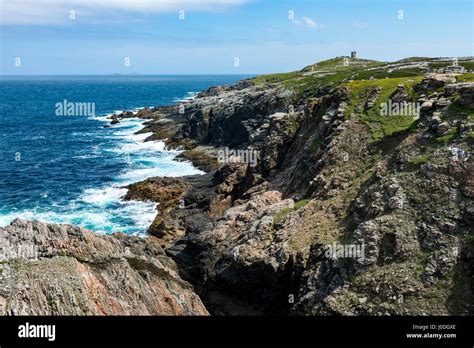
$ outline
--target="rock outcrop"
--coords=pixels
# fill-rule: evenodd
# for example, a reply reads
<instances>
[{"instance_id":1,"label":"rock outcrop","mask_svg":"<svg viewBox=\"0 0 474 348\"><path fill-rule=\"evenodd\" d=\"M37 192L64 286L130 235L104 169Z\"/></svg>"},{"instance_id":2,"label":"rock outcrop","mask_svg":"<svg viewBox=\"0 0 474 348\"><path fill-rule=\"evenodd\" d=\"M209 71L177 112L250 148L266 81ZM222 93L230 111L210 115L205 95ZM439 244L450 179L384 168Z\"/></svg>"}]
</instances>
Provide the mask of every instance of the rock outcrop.
<instances>
[{"instance_id":1,"label":"rock outcrop","mask_svg":"<svg viewBox=\"0 0 474 348\"><path fill-rule=\"evenodd\" d=\"M167 252L179 265L181 275L193 284L212 314L384 315L437 314L473 314L472 241L472 187L472 164L469 152L472 137L470 113L472 90L471 82L458 82L456 75L431 74L429 62L413 64L404 62L382 66L361 60L346 68L336 59L315 68L303 70L280 80L278 75L245 80L233 86L210 88L179 110L177 106L157 108L147 115L147 130L155 133L150 139L163 138L169 147L205 150L211 158L224 148L258 152L258 161L255 166L245 163L221 163L218 169L207 167L208 175L181 179L189 185L182 197L184 205L166 212L167 223L162 225L164 232L160 239ZM420 115L387 116L379 113L379 104L389 102L399 105L419 104ZM363 258L333 258L328 253L328 248L334 245L364 246ZM392 71L404 77L404 69L409 69L405 78L391 78Z\"/></svg>"},{"instance_id":2,"label":"rock outcrop","mask_svg":"<svg viewBox=\"0 0 474 348\"><path fill-rule=\"evenodd\" d=\"M166 256L157 239L153 237L147 238L133 237L122 234L102 235L74 226L31 222L17 219L8 226L0 229L0 243L3 253L0 265L0 314L5 315L208 315L207 311L191 285L180 278L176 264Z\"/></svg>"}]
</instances>

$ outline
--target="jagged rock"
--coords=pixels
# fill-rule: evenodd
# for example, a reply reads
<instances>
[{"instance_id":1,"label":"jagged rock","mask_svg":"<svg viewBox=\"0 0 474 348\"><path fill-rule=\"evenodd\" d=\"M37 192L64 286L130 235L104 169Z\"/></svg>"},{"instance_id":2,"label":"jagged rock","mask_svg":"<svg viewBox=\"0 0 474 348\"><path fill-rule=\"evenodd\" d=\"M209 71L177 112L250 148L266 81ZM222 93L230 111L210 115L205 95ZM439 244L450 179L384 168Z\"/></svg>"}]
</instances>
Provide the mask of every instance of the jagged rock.
<instances>
[{"instance_id":1,"label":"jagged rock","mask_svg":"<svg viewBox=\"0 0 474 348\"><path fill-rule=\"evenodd\" d=\"M421 278L425 284L431 285L435 283L440 279L445 278L448 274L453 268L459 252L457 248L450 249L444 249L440 251L436 251L432 254L431 254L423 271Z\"/></svg>"},{"instance_id":2,"label":"jagged rock","mask_svg":"<svg viewBox=\"0 0 474 348\"><path fill-rule=\"evenodd\" d=\"M439 135L443 135L447 134L450 128L450 126L448 122L443 122L438 125L437 124L436 130L436 134Z\"/></svg>"},{"instance_id":3,"label":"jagged rock","mask_svg":"<svg viewBox=\"0 0 474 348\"><path fill-rule=\"evenodd\" d=\"M209 88L205 91L198 93L197 98L201 98L211 96L216 96L224 92L230 88L227 86L214 86Z\"/></svg>"},{"instance_id":4,"label":"jagged rock","mask_svg":"<svg viewBox=\"0 0 474 348\"><path fill-rule=\"evenodd\" d=\"M442 116L441 112L434 112L430 120L429 126L432 131L436 132L437 129L439 125L442 121Z\"/></svg>"},{"instance_id":5,"label":"jagged rock","mask_svg":"<svg viewBox=\"0 0 474 348\"><path fill-rule=\"evenodd\" d=\"M395 195L389 199L388 204L389 208L393 210L396 209L403 209L405 200L403 196L404 195Z\"/></svg>"},{"instance_id":6,"label":"jagged rock","mask_svg":"<svg viewBox=\"0 0 474 348\"><path fill-rule=\"evenodd\" d=\"M407 88L402 84L403 85L398 85L396 90L391 94L389 98L393 101L392 102L398 103L402 103L407 102L410 100L410 96L409 96Z\"/></svg>"},{"instance_id":7,"label":"jagged rock","mask_svg":"<svg viewBox=\"0 0 474 348\"><path fill-rule=\"evenodd\" d=\"M135 117L140 118L145 118L153 112L153 109L147 108L145 108L140 110L136 113Z\"/></svg>"},{"instance_id":8,"label":"jagged rock","mask_svg":"<svg viewBox=\"0 0 474 348\"><path fill-rule=\"evenodd\" d=\"M378 86L376 86L368 91L368 96L367 98L364 106L365 110L367 110L371 109L374 105L375 102L379 96L382 90L382 88Z\"/></svg>"},{"instance_id":9,"label":"jagged rock","mask_svg":"<svg viewBox=\"0 0 474 348\"><path fill-rule=\"evenodd\" d=\"M459 93L461 97L459 101L460 105L465 106L469 108L474 108L474 83L469 83L471 84L466 84L461 87Z\"/></svg>"},{"instance_id":10,"label":"jagged rock","mask_svg":"<svg viewBox=\"0 0 474 348\"><path fill-rule=\"evenodd\" d=\"M292 256L284 237L284 235L276 234L273 229L273 216L283 209L291 207L294 203L290 199L282 200L281 193L273 191L253 195L246 203L228 209L215 226L194 236L186 241L186 248L198 253L190 265L186 265L191 268L198 267L203 274L201 280L206 289L232 289L231 293L244 302L254 310L268 312L278 310L272 307L272 297L281 296L279 286L278 279L285 276L285 265ZM240 282L243 278L259 286L258 290L250 289ZM189 262L181 257L182 253L177 253L173 256L181 262ZM213 302L212 293L205 299L206 303ZM260 296L267 296L267 302L261 302Z\"/></svg>"},{"instance_id":11,"label":"jagged rock","mask_svg":"<svg viewBox=\"0 0 474 348\"><path fill-rule=\"evenodd\" d=\"M432 251L440 247L443 243L443 235L436 226L428 225L426 223L422 223L420 227L420 237L421 245L423 249Z\"/></svg>"},{"instance_id":12,"label":"jagged rock","mask_svg":"<svg viewBox=\"0 0 474 348\"><path fill-rule=\"evenodd\" d=\"M456 83L450 84L446 86L446 93L449 97L455 94L460 94L459 103L461 105L470 108L474 108L474 82L466 82L464 83Z\"/></svg>"},{"instance_id":13,"label":"jagged rock","mask_svg":"<svg viewBox=\"0 0 474 348\"><path fill-rule=\"evenodd\" d=\"M117 124L121 123L120 122L117 115L112 115L111 119L113 120L110 122L112 125Z\"/></svg>"},{"instance_id":14,"label":"jagged rock","mask_svg":"<svg viewBox=\"0 0 474 348\"><path fill-rule=\"evenodd\" d=\"M176 157L177 160L187 160L191 161L194 166L201 170L208 172L213 172L219 168L219 164L216 158L208 153L205 149L196 148L188 150L183 152Z\"/></svg>"},{"instance_id":15,"label":"jagged rock","mask_svg":"<svg viewBox=\"0 0 474 348\"><path fill-rule=\"evenodd\" d=\"M420 111L422 112L426 112L432 109L433 108L434 100L430 100L432 99L423 101L421 105L420 106Z\"/></svg>"},{"instance_id":16,"label":"jagged rock","mask_svg":"<svg viewBox=\"0 0 474 348\"><path fill-rule=\"evenodd\" d=\"M431 74L431 75L423 79L420 83L415 85L414 87L415 91L420 92L424 92L437 89L455 81L454 77L450 75L440 74Z\"/></svg>"},{"instance_id":17,"label":"jagged rock","mask_svg":"<svg viewBox=\"0 0 474 348\"><path fill-rule=\"evenodd\" d=\"M184 180L177 178L156 178L149 178L144 181L131 184L127 186L128 191L123 200L131 200L150 201L159 203L159 209L166 209L177 205L179 199L184 193L188 186Z\"/></svg>"},{"instance_id":18,"label":"jagged rock","mask_svg":"<svg viewBox=\"0 0 474 348\"><path fill-rule=\"evenodd\" d=\"M175 263L165 255L157 240L153 238L130 237L123 234L100 235L81 228L69 225L47 224L16 219L8 226L0 229L0 244L6 249L31 248L34 252L27 257L8 256L2 261L0 275L0 313L14 315L206 315L207 311L191 285L180 278Z\"/></svg>"},{"instance_id":19,"label":"jagged rock","mask_svg":"<svg viewBox=\"0 0 474 348\"><path fill-rule=\"evenodd\" d=\"M444 109L448 107L451 103L450 99L442 97L435 100L434 105L436 108L437 109Z\"/></svg>"}]
</instances>

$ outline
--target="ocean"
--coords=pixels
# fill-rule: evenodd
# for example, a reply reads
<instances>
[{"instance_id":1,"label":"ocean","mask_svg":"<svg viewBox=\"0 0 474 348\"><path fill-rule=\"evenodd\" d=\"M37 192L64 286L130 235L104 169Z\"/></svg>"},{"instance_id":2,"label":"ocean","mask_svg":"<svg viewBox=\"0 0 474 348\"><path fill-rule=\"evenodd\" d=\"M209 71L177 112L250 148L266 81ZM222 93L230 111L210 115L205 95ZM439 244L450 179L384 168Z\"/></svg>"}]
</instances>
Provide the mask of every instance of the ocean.
<instances>
[{"instance_id":1,"label":"ocean","mask_svg":"<svg viewBox=\"0 0 474 348\"><path fill-rule=\"evenodd\" d=\"M106 116L125 110L137 110L141 108L173 104L192 97L196 92L215 85L230 84L248 76L225 75L205 76L70 76L0 77L0 226L7 225L16 218L78 225L101 233L122 232L134 235L143 235L156 215L156 204L149 202L126 202L121 199L126 193L126 185L155 176L182 176L202 173L188 162L178 162L173 159L180 152L166 150L162 142L143 142L149 134L134 134L143 127L143 120L135 119L124 120L120 124L105 128L110 123ZM70 116L58 115L58 103L93 103L95 114Z\"/></svg>"}]
</instances>

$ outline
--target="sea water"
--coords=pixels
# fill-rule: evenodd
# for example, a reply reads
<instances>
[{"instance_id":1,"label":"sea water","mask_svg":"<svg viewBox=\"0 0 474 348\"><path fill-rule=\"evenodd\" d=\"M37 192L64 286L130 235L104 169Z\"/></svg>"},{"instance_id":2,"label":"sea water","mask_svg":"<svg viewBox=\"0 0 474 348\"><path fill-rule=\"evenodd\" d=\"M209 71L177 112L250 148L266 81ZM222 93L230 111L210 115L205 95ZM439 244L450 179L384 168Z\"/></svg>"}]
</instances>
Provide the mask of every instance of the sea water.
<instances>
[{"instance_id":1,"label":"sea water","mask_svg":"<svg viewBox=\"0 0 474 348\"><path fill-rule=\"evenodd\" d=\"M105 128L110 122L106 116L125 110L137 110L141 108L173 104L192 97L196 92L215 85L230 84L245 77L233 75L229 76L46 76L0 76L0 226L5 226L16 218L77 225L102 233L121 232L138 235L144 234L156 215L156 204L152 202L123 201L122 197L127 193L126 185L155 176L182 176L202 173L187 162L174 161L177 151L166 150L162 141L144 142L145 138L151 134L136 134L143 126L143 119L123 119L120 124ZM80 103L93 103L94 115L58 115L56 105L64 101Z\"/></svg>"}]
</instances>

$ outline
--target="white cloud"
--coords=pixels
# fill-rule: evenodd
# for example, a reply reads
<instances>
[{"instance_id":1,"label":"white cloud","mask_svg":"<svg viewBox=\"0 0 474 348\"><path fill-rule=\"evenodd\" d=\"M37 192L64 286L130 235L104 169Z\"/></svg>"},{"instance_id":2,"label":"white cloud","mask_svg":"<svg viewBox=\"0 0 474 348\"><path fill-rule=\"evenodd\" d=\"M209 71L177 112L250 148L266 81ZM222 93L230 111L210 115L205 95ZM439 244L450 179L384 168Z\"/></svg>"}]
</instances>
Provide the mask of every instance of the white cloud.
<instances>
[{"instance_id":1,"label":"white cloud","mask_svg":"<svg viewBox=\"0 0 474 348\"><path fill-rule=\"evenodd\" d=\"M0 0L0 25L29 24L61 24L67 22L69 18L69 11L74 10L77 17L81 14L91 16L112 14L116 11L135 13L163 13L178 12L179 10L192 11L221 11L226 10L232 6L236 6L250 2L252 0Z\"/></svg>"},{"instance_id":2,"label":"white cloud","mask_svg":"<svg viewBox=\"0 0 474 348\"><path fill-rule=\"evenodd\" d=\"M292 21L295 25L300 26L301 26L312 29L317 29L320 27L317 22L312 19L308 17L302 17L301 19L295 18Z\"/></svg>"},{"instance_id":3,"label":"white cloud","mask_svg":"<svg viewBox=\"0 0 474 348\"><path fill-rule=\"evenodd\" d=\"M317 28L318 26L316 22L310 18L308 17L303 17L303 21L306 27L311 28Z\"/></svg>"}]
</instances>

